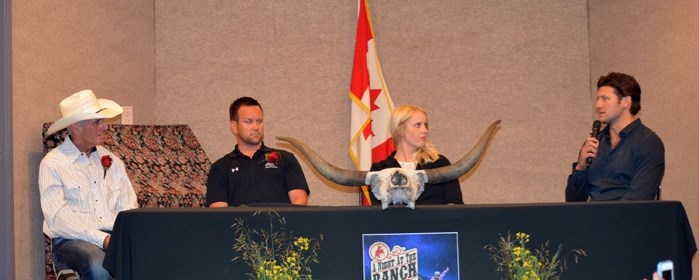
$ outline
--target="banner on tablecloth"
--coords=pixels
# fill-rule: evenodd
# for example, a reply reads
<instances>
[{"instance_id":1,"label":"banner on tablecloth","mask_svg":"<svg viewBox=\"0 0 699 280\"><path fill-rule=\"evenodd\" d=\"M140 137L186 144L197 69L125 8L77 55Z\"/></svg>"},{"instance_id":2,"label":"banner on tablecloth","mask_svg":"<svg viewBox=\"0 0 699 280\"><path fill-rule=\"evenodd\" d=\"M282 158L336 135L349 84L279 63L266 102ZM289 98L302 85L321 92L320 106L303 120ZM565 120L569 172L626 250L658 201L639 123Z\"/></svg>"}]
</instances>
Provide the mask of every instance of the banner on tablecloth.
<instances>
[{"instance_id":1,"label":"banner on tablecloth","mask_svg":"<svg viewBox=\"0 0 699 280\"><path fill-rule=\"evenodd\" d=\"M434 232L430 233L399 233L377 234L363 234L363 241L364 259L363 263L364 269L364 280L416 280L421 279L440 280L459 279L458 232Z\"/></svg>"}]
</instances>

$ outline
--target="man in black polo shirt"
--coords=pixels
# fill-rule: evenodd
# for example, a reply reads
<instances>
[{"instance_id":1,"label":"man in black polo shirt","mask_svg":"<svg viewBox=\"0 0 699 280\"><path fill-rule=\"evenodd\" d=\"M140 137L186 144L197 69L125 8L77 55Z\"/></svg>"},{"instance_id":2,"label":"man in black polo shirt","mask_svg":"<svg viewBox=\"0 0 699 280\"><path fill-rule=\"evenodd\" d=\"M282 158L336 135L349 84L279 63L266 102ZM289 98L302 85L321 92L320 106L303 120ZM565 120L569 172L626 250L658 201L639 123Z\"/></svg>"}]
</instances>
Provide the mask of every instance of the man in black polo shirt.
<instances>
[{"instance_id":1,"label":"man in black polo shirt","mask_svg":"<svg viewBox=\"0 0 699 280\"><path fill-rule=\"evenodd\" d=\"M211 167L207 183L206 205L210 207L218 207L237 206L256 203L288 203L302 205L306 205L308 201L309 188L299 163L292 153L267 147L263 144L264 130L264 117L262 108L258 101L250 97L241 97L233 102L229 109L231 131L236 136L237 142L234 150L215 162Z\"/></svg>"}]
</instances>

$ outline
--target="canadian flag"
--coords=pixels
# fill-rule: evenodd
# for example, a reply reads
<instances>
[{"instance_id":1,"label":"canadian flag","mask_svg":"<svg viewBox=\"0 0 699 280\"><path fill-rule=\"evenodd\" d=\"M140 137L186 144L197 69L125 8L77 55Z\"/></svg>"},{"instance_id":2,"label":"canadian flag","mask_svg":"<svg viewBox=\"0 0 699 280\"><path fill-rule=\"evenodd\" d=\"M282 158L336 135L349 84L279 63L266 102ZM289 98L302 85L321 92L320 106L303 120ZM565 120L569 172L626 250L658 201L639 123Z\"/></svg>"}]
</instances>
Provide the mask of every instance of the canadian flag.
<instances>
[{"instance_id":1,"label":"canadian flag","mask_svg":"<svg viewBox=\"0 0 699 280\"><path fill-rule=\"evenodd\" d=\"M382 75L377 53L367 0L359 0L359 10L353 66L349 97L351 101L351 135L349 152L357 170L369 170L372 163L385 159L394 149L389 131L389 120L394 107ZM369 189L364 185L361 194L361 205L371 205Z\"/></svg>"}]
</instances>

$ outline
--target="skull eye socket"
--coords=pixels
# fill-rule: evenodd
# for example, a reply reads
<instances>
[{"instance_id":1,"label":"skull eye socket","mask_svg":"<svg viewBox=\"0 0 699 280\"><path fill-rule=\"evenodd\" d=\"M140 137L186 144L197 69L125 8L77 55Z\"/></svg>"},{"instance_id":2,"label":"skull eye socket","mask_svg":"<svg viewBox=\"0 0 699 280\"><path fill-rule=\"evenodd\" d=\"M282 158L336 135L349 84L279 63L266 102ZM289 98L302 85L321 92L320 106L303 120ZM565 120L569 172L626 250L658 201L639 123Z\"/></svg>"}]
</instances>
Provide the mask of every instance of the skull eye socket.
<instances>
[{"instance_id":1,"label":"skull eye socket","mask_svg":"<svg viewBox=\"0 0 699 280\"><path fill-rule=\"evenodd\" d=\"M407 180L406 176L401 173L397 171L391 176L391 184L394 186L402 186L407 185Z\"/></svg>"}]
</instances>

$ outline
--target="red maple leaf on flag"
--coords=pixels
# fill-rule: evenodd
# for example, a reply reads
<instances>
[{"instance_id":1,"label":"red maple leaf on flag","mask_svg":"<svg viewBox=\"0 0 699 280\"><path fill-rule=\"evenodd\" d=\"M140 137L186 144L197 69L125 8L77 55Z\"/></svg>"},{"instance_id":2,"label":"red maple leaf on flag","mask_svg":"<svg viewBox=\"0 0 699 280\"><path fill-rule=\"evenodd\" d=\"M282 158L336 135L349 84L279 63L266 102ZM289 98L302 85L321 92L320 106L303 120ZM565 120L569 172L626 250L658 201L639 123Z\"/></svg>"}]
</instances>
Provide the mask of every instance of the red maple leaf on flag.
<instances>
[{"instance_id":1,"label":"red maple leaf on flag","mask_svg":"<svg viewBox=\"0 0 699 280\"><path fill-rule=\"evenodd\" d=\"M381 108L377 105L376 104L376 100L379 96L382 90L380 89L370 89L370 111L374 111L379 109ZM364 138L367 139L371 136L376 136L373 132L373 128L372 124L374 120L370 119L369 125L366 126L363 132Z\"/></svg>"}]
</instances>

